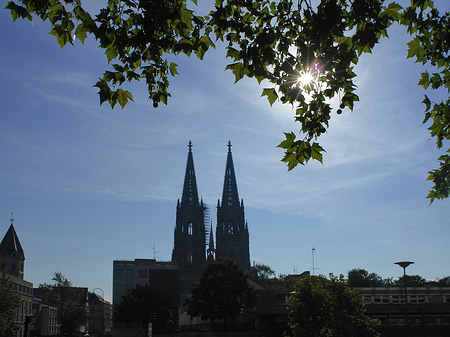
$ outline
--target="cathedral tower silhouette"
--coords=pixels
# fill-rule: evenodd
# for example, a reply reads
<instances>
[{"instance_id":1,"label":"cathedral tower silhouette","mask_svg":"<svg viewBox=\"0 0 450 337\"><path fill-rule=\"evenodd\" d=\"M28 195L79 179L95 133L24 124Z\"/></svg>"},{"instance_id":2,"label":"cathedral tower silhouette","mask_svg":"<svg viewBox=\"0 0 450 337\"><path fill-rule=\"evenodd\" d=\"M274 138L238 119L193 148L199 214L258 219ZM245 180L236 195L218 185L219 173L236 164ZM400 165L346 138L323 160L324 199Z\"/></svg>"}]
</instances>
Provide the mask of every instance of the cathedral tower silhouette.
<instances>
[{"instance_id":1,"label":"cathedral tower silhouette","mask_svg":"<svg viewBox=\"0 0 450 337\"><path fill-rule=\"evenodd\" d=\"M205 228L204 218L205 212L205 207L202 200L199 202L198 192L192 152L192 142L189 140L189 148L186 169L181 201L178 199L177 203L176 220L176 226L174 232L174 247L172 255L172 262L178 263L179 271L179 284L180 294L182 298L189 292L193 283L198 281L200 277L206 262L206 251Z\"/></svg>"},{"instance_id":2,"label":"cathedral tower silhouette","mask_svg":"<svg viewBox=\"0 0 450 337\"><path fill-rule=\"evenodd\" d=\"M249 239L248 225L245 218L243 198L239 203L239 199L231 148L231 143L229 140L228 145L228 150L223 189L222 200L218 199L217 210L216 245L215 254L216 258L228 258L235 261L245 270L250 270Z\"/></svg>"},{"instance_id":3,"label":"cathedral tower silhouette","mask_svg":"<svg viewBox=\"0 0 450 337\"><path fill-rule=\"evenodd\" d=\"M192 151L192 144L190 140L181 202L177 200L176 223L174 234L174 246L171 260L179 266L179 284L180 294L182 299L189 294L193 283L199 280L206 262L218 258L228 258L234 260L245 270L250 270L249 239L248 225L245 220L243 199L239 203L239 198L231 150L231 141L228 142L228 151L223 189L222 200L218 199L217 212L216 247L214 247L212 224L208 231L205 227L205 218L209 218L207 206L199 198ZM208 248L206 244L206 238L208 234Z\"/></svg>"}]
</instances>

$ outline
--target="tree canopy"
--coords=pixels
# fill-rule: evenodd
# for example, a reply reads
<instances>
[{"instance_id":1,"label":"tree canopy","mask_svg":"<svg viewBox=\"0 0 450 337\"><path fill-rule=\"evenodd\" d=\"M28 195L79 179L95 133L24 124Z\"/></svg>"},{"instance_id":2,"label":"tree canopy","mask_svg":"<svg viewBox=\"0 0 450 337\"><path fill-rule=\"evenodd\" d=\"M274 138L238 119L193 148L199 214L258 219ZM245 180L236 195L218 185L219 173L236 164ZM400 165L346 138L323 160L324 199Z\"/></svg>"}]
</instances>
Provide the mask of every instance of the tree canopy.
<instances>
[{"instance_id":1,"label":"tree canopy","mask_svg":"<svg viewBox=\"0 0 450 337\"><path fill-rule=\"evenodd\" d=\"M82 288L73 287L72 282L67 279L61 272L55 272L54 276L52 279L55 283L51 284L44 283L39 285L40 300L41 298L44 303L56 307L58 310L58 323L61 324L61 334L67 336L77 336L77 327L86 323L83 321L86 302L86 295Z\"/></svg>"},{"instance_id":2,"label":"tree canopy","mask_svg":"<svg viewBox=\"0 0 450 337\"><path fill-rule=\"evenodd\" d=\"M226 323L228 318L234 319L243 307L247 294L250 288L247 282L246 274L238 264L232 260L228 259L216 259L216 260L208 262L203 272L199 282L193 285L191 295L186 298L185 302L188 312L191 316L199 316L203 319L210 319L212 320L224 318L225 329L227 328Z\"/></svg>"},{"instance_id":3,"label":"tree canopy","mask_svg":"<svg viewBox=\"0 0 450 337\"><path fill-rule=\"evenodd\" d=\"M256 281L261 280L266 280L272 278L274 278L275 274L275 272L270 266L263 264L259 263L255 263L250 269L249 274L249 278Z\"/></svg>"},{"instance_id":4,"label":"tree canopy","mask_svg":"<svg viewBox=\"0 0 450 337\"><path fill-rule=\"evenodd\" d=\"M21 297L15 290L12 282L6 273L6 270L2 270L2 275L0 281L0 337L4 337L12 335L12 327L16 316L17 310L21 302Z\"/></svg>"},{"instance_id":5,"label":"tree canopy","mask_svg":"<svg viewBox=\"0 0 450 337\"><path fill-rule=\"evenodd\" d=\"M174 317L177 313L172 313L166 302L161 295L147 284L143 286L137 285L135 289L131 290L128 294L123 297L121 302L115 307L114 316L114 321L123 322L138 323L147 330L148 323L152 322L154 331L157 333L163 332L173 328L174 322Z\"/></svg>"},{"instance_id":6,"label":"tree canopy","mask_svg":"<svg viewBox=\"0 0 450 337\"><path fill-rule=\"evenodd\" d=\"M123 107L133 98L132 93L122 88L129 82L142 80L146 82L150 99L155 107L160 103L168 104L169 77L178 75L177 64L168 60L170 55L183 54L200 58L218 42L226 43L227 57L232 61L226 68L234 74L236 83L244 77L253 78L267 86L262 92L271 105L278 100L295 108L295 122L300 123L299 133L285 132L285 139L278 146L286 151L283 159L289 170L312 159L322 162L324 150L316 140L327 131L332 113L341 114L343 109L353 110L355 102L359 100L356 91L354 68L363 54L371 53L375 45L384 37L388 37L388 29L394 23L404 26L411 39L408 43L408 57L426 66L418 83L425 90L445 89L446 93L443 101L432 101L429 94L424 95L424 120L437 147L447 152L438 157L439 167L429 172L428 178L434 184L428 195L430 202L448 197L450 190L450 148L447 143L450 138L450 58L448 36L450 29L450 13L439 13L432 0L410 0L410 5L405 8L393 1L367 0L320 0L216 0L208 15L199 15L191 8L197 4L197 0L109 0L104 8L95 16L84 9L80 0L17 0L8 2L7 6L14 20L21 18L32 20L33 15L51 23L50 34L54 35L61 47L74 43L74 38L84 41L91 33L105 53L110 69L104 72L95 85L99 89L100 103L107 102L113 107L118 103ZM332 106L332 98L338 100L338 106Z\"/></svg>"},{"instance_id":7,"label":"tree canopy","mask_svg":"<svg viewBox=\"0 0 450 337\"><path fill-rule=\"evenodd\" d=\"M366 316L361 294L356 290L351 289L346 283L342 276L338 278L333 276L329 280L324 277L306 276L298 281L295 286L293 294L289 298L289 307L288 320L293 336L314 337L324 337L328 336L341 337L349 336L362 337L379 336L374 327L376 323Z\"/></svg>"}]
</instances>

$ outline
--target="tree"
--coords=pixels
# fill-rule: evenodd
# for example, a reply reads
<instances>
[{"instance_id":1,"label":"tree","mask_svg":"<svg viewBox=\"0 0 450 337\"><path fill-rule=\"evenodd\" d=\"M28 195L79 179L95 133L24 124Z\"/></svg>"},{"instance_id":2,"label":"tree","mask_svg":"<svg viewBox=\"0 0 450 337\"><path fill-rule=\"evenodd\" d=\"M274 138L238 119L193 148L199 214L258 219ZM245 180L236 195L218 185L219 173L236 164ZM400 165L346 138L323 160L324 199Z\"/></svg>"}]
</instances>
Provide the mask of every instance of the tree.
<instances>
[{"instance_id":1,"label":"tree","mask_svg":"<svg viewBox=\"0 0 450 337\"><path fill-rule=\"evenodd\" d=\"M148 284L143 286L137 285L135 289L131 290L127 295L123 297L121 302L115 307L114 320L118 322L138 323L147 332L148 323L152 322L155 333L163 332L173 328L174 320L174 314L167 306L166 302L158 292L154 290Z\"/></svg>"},{"instance_id":2,"label":"tree","mask_svg":"<svg viewBox=\"0 0 450 337\"><path fill-rule=\"evenodd\" d=\"M381 277L375 273L369 273L365 269L361 269L351 269L348 273L348 286L353 288L356 287L380 287L385 285Z\"/></svg>"},{"instance_id":3,"label":"tree","mask_svg":"<svg viewBox=\"0 0 450 337\"><path fill-rule=\"evenodd\" d=\"M249 278L256 281L261 280L266 280L274 277L275 275L275 271L269 266L264 264L256 263L250 268L249 274Z\"/></svg>"},{"instance_id":4,"label":"tree","mask_svg":"<svg viewBox=\"0 0 450 337\"><path fill-rule=\"evenodd\" d=\"M67 279L61 272L55 272L54 276L52 279L55 283L51 284L44 283L39 285L39 290L40 296L43 302L57 308L58 310L58 323L61 324L61 334L67 336L75 336L77 327L83 324L83 320L86 302L86 295L82 288L73 287L72 282Z\"/></svg>"},{"instance_id":5,"label":"tree","mask_svg":"<svg viewBox=\"0 0 450 337\"><path fill-rule=\"evenodd\" d=\"M342 275L339 278L331 276L330 280L322 277L307 276L299 280L295 286L293 294L289 299L289 307L288 320L293 336L312 337L323 337L327 336L340 337L351 336L360 337L380 336L374 329L375 322L366 316L361 294L359 291L349 288Z\"/></svg>"},{"instance_id":6,"label":"tree","mask_svg":"<svg viewBox=\"0 0 450 337\"><path fill-rule=\"evenodd\" d=\"M418 275L406 275L407 287L423 287L427 286L427 280L422 277ZM400 287L404 287L405 278L406 277L402 276L397 280L395 282L395 286Z\"/></svg>"},{"instance_id":7,"label":"tree","mask_svg":"<svg viewBox=\"0 0 450 337\"><path fill-rule=\"evenodd\" d=\"M21 302L21 298L19 294L15 291L13 283L9 278L4 269L2 275L0 282L0 337L4 337L12 335L11 330L16 316L17 310Z\"/></svg>"},{"instance_id":8,"label":"tree","mask_svg":"<svg viewBox=\"0 0 450 337\"><path fill-rule=\"evenodd\" d=\"M357 100L354 68L363 54L371 53L375 45L384 37L388 37L388 29L394 22L404 26L411 37L408 47L408 57L430 68L433 72L424 71L418 84L425 90L450 89L450 62L448 36L450 29L450 13L440 14L432 0L412 0L409 6L404 8L395 2L375 0L323 0L315 2L310 0L216 0L210 13L206 16L198 15L187 6L197 5L197 0L111 0L95 17L82 8L81 0L17 0L8 2L7 6L14 20L21 18L32 20L33 15L51 23L50 34L54 35L61 47L74 43L74 37L83 42L90 33L97 40L111 66L94 85L99 88L100 103L107 102L113 107L118 103L123 107L133 98L132 93L121 88L128 82L144 80L147 84L149 96L156 108L160 102L167 105L169 78L178 74L177 65L169 60L169 56L183 54L200 58L219 41L226 42L227 56L233 62L225 68L234 73L236 82L244 77L253 78L268 85L262 92L271 105L278 100L293 107L296 112L295 122L300 123L300 133L287 132L279 147L286 151L283 159L289 170L312 159L322 162L324 150L316 140L327 131L332 112L341 114L343 109L352 110ZM438 159L440 167L429 172L428 179L434 183L428 195L430 202L448 197L450 190L450 148L446 142L450 139L450 97L434 103L424 94L425 116L423 122L428 124L431 137L435 139L437 148L447 150ZM340 107L331 106L331 98L337 98Z\"/></svg>"},{"instance_id":9,"label":"tree","mask_svg":"<svg viewBox=\"0 0 450 337\"><path fill-rule=\"evenodd\" d=\"M201 316L202 319L208 319L212 320L224 318L224 328L227 329L227 318L231 318L234 321L237 315L243 307L247 294L250 289L245 272L241 269L237 263L229 259L218 259L207 263L199 282L193 285L191 295L185 299L185 304L188 310L188 314L192 316Z\"/></svg>"}]
</instances>

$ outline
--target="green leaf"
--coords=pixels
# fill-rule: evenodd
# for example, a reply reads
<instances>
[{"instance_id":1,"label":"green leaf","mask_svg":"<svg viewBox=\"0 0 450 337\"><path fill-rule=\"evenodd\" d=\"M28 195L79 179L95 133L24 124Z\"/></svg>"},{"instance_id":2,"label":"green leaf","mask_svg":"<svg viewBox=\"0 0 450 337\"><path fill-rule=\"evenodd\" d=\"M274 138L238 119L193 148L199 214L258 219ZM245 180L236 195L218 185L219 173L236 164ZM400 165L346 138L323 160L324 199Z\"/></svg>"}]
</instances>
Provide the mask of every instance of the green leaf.
<instances>
[{"instance_id":1,"label":"green leaf","mask_svg":"<svg viewBox=\"0 0 450 337\"><path fill-rule=\"evenodd\" d=\"M384 12L394 21L396 21L400 20L402 16L400 12L403 8L402 6L394 2L391 3L390 2L387 8L386 7Z\"/></svg>"},{"instance_id":2,"label":"green leaf","mask_svg":"<svg viewBox=\"0 0 450 337\"><path fill-rule=\"evenodd\" d=\"M268 99L271 106L272 106L274 102L278 99L278 96L276 91L275 88L264 88L261 96L267 96Z\"/></svg>"},{"instance_id":3,"label":"green leaf","mask_svg":"<svg viewBox=\"0 0 450 337\"><path fill-rule=\"evenodd\" d=\"M323 155L320 153L326 151L317 143L315 141L311 147L311 158L318 161L323 164Z\"/></svg>"},{"instance_id":4,"label":"green leaf","mask_svg":"<svg viewBox=\"0 0 450 337\"><path fill-rule=\"evenodd\" d=\"M75 34L76 38L83 44L87 36L88 28L87 30L83 24L79 24L76 29Z\"/></svg>"},{"instance_id":5,"label":"green leaf","mask_svg":"<svg viewBox=\"0 0 450 337\"><path fill-rule=\"evenodd\" d=\"M128 102L128 100L130 100L134 102L132 95L130 92L122 89L118 89L117 92L117 99L122 108L123 109Z\"/></svg>"},{"instance_id":6,"label":"green leaf","mask_svg":"<svg viewBox=\"0 0 450 337\"><path fill-rule=\"evenodd\" d=\"M411 58L415 56L416 58L416 62L422 62L423 64L426 63L426 52L421 43L420 39L416 36L413 40L407 43L408 47L408 51L407 58Z\"/></svg>"},{"instance_id":7,"label":"green leaf","mask_svg":"<svg viewBox=\"0 0 450 337\"><path fill-rule=\"evenodd\" d=\"M169 70L172 76L178 75L179 74L177 70L178 65L175 63L171 62L169 66Z\"/></svg>"},{"instance_id":8,"label":"green leaf","mask_svg":"<svg viewBox=\"0 0 450 337\"><path fill-rule=\"evenodd\" d=\"M428 97L426 96L428 95L424 95L424 98L422 102L423 103L427 106L426 107L425 111L429 111L431 107L431 103Z\"/></svg>"},{"instance_id":9,"label":"green leaf","mask_svg":"<svg viewBox=\"0 0 450 337\"><path fill-rule=\"evenodd\" d=\"M235 76L235 83L236 83L241 79L243 78L246 73L244 67L242 63L238 62L239 63L234 63L226 66L226 69L232 70L232 72Z\"/></svg>"},{"instance_id":10,"label":"green leaf","mask_svg":"<svg viewBox=\"0 0 450 337\"><path fill-rule=\"evenodd\" d=\"M106 48L105 53L107 57L108 63L109 63L118 56L119 52L117 46L115 45L111 45L110 47Z\"/></svg>"}]
</instances>

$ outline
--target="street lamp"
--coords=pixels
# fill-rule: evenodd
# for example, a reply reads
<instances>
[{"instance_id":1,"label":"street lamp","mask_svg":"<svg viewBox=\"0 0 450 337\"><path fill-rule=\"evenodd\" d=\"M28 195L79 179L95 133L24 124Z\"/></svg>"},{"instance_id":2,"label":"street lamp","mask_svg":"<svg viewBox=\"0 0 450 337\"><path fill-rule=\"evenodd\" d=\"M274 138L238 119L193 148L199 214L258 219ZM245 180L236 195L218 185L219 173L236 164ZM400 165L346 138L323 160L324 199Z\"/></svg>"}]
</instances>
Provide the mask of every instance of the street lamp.
<instances>
[{"instance_id":1,"label":"street lamp","mask_svg":"<svg viewBox=\"0 0 450 337\"><path fill-rule=\"evenodd\" d=\"M415 262L409 261L401 261L399 262L395 262L395 263L403 268L404 276L404 283L405 303L405 333L406 337L410 336L409 335L408 322L408 307L407 288L406 269L409 265L413 264Z\"/></svg>"}]
</instances>

